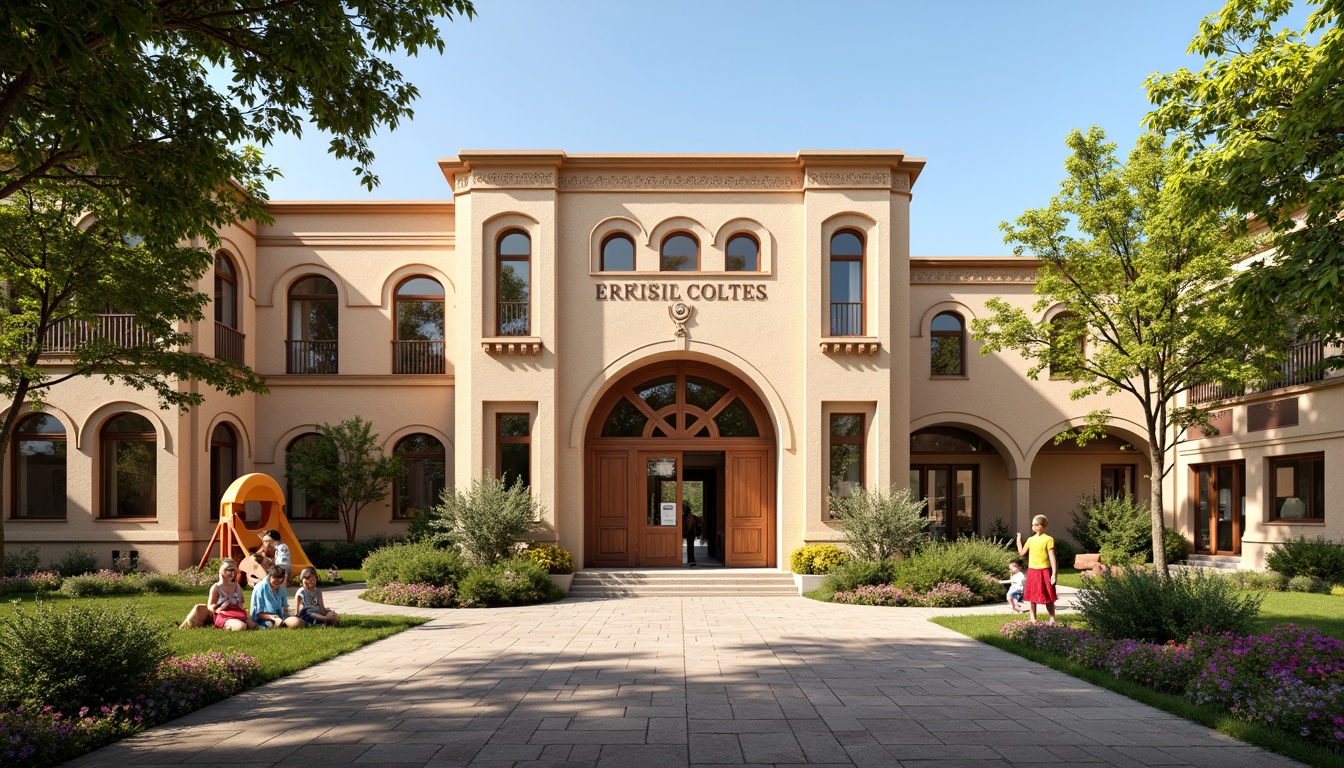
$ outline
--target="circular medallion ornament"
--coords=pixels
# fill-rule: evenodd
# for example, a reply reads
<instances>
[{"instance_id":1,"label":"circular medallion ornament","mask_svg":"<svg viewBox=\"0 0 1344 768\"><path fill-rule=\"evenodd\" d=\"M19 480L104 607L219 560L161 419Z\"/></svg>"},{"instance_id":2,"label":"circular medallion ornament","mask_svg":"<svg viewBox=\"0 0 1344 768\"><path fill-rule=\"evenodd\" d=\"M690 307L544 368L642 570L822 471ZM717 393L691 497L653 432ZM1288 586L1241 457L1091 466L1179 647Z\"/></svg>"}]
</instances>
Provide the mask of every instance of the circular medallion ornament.
<instances>
[{"instance_id":1,"label":"circular medallion ornament","mask_svg":"<svg viewBox=\"0 0 1344 768\"><path fill-rule=\"evenodd\" d=\"M691 317L693 313L693 308L685 303L678 302L668 307L669 315L673 319L675 326L675 336L680 337L686 336L686 323Z\"/></svg>"}]
</instances>

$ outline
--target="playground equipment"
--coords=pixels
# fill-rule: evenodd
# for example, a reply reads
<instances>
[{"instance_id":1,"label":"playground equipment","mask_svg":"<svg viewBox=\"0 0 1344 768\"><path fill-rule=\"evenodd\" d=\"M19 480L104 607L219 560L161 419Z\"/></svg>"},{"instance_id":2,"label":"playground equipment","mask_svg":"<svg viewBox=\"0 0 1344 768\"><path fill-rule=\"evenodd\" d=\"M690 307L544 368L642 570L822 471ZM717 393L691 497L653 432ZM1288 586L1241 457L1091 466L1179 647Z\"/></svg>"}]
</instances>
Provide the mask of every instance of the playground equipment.
<instances>
[{"instance_id":1,"label":"playground equipment","mask_svg":"<svg viewBox=\"0 0 1344 768\"><path fill-rule=\"evenodd\" d=\"M224 493L220 503L219 523L197 567L203 567L211 556L211 547L219 542L219 556L232 558L240 564L240 572L245 572L242 561L253 553L261 546L261 534L272 529L278 531L284 544L289 547L293 573L297 574L302 568L312 566L290 525L284 512L284 494L274 479L264 473L251 473L237 478ZM245 506L249 501L259 503L263 509L260 518L255 524L246 521Z\"/></svg>"}]
</instances>

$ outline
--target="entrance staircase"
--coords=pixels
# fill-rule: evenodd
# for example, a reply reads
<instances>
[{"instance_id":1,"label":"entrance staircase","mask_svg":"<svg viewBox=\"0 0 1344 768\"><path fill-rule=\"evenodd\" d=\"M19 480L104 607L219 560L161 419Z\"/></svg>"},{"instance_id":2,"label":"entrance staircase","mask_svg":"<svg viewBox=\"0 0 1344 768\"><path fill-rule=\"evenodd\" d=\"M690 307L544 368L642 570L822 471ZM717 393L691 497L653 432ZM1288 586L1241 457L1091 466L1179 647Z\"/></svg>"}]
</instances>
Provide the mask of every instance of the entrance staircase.
<instances>
[{"instance_id":1,"label":"entrance staircase","mask_svg":"<svg viewBox=\"0 0 1344 768\"><path fill-rule=\"evenodd\" d=\"M1240 555L1229 556L1225 555L1208 555L1190 554L1185 561L1170 566L1170 570L1174 572L1188 570L1208 570L1213 572L1232 573L1240 569L1242 561Z\"/></svg>"},{"instance_id":2,"label":"entrance staircase","mask_svg":"<svg viewBox=\"0 0 1344 768\"><path fill-rule=\"evenodd\" d=\"M716 568L686 569L637 570L591 569L575 572L568 598L681 597L742 597L751 596L798 597L799 591L790 574L772 569L730 569Z\"/></svg>"}]
</instances>

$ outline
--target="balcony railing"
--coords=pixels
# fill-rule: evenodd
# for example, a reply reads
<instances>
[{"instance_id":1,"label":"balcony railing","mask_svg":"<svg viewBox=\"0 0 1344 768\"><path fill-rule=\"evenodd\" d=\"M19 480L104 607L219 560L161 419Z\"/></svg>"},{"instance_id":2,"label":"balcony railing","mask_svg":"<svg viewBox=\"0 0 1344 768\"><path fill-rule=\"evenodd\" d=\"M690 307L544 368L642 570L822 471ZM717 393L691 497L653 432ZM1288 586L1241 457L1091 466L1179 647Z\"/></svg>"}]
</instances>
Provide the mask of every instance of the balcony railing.
<instances>
[{"instance_id":1,"label":"balcony railing","mask_svg":"<svg viewBox=\"0 0 1344 768\"><path fill-rule=\"evenodd\" d=\"M239 364L243 364L244 335L235 329L216 321L215 326L215 358Z\"/></svg>"},{"instance_id":2,"label":"balcony railing","mask_svg":"<svg viewBox=\"0 0 1344 768\"><path fill-rule=\"evenodd\" d=\"M529 302L498 302L498 327L500 336L528 336L530 329Z\"/></svg>"},{"instance_id":3,"label":"balcony railing","mask_svg":"<svg viewBox=\"0 0 1344 768\"><path fill-rule=\"evenodd\" d=\"M1324 358L1324 343L1320 340L1309 340L1291 345L1288 349L1284 362L1277 367L1277 375L1266 381L1253 383L1246 387L1232 387L1216 383L1205 383L1192 388L1188 393L1189 403L1201 403L1229 399L1322 380L1326 373L1319 367Z\"/></svg>"},{"instance_id":4,"label":"balcony railing","mask_svg":"<svg viewBox=\"0 0 1344 768\"><path fill-rule=\"evenodd\" d=\"M287 374L338 374L338 340L287 340Z\"/></svg>"},{"instance_id":5,"label":"balcony railing","mask_svg":"<svg viewBox=\"0 0 1344 768\"><path fill-rule=\"evenodd\" d=\"M441 340L393 340L394 374L441 374L445 372L445 342Z\"/></svg>"},{"instance_id":6,"label":"balcony railing","mask_svg":"<svg viewBox=\"0 0 1344 768\"><path fill-rule=\"evenodd\" d=\"M852 302L832 302L830 306L830 336L863 336L863 304Z\"/></svg>"},{"instance_id":7,"label":"balcony railing","mask_svg":"<svg viewBox=\"0 0 1344 768\"><path fill-rule=\"evenodd\" d=\"M105 339L119 346L130 347L153 343L154 339L149 332L135 324L133 314L99 314L94 321L67 320L61 321L47 330L43 345L43 353L70 353L95 339Z\"/></svg>"}]
</instances>

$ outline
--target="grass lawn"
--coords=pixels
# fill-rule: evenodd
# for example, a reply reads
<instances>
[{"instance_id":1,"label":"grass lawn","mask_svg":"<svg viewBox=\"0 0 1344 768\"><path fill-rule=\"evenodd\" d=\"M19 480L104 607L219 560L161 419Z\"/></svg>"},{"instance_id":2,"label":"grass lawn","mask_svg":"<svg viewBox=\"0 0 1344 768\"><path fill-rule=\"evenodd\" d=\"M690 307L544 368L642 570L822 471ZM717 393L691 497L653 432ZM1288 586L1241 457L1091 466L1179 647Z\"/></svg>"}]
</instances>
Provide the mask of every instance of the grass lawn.
<instances>
[{"instance_id":1,"label":"grass lawn","mask_svg":"<svg viewBox=\"0 0 1344 768\"><path fill-rule=\"evenodd\" d=\"M361 569L339 569L339 574L341 578L341 583L346 584L357 583L366 581L366 577L364 573ZM324 578L326 572L320 572Z\"/></svg>"},{"instance_id":2,"label":"grass lawn","mask_svg":"<svg viewBox=\"0 0 1344 768\"><path fill-rule=\"evenodd\" d=\"M1068 660L1009 641L998 633L1002 625L1018 618L1007 614L995 615L945 616L931 619L936 623L988 644L995 646L1176 715L1314 766L1344 768L1344 754L1304 742L1290 734L1260 724L1241 721L1215 707L1195 705L1181 696L1157 692L1136 683L1117 679L1101 671L1084 667ZM1266 630L1273 626L1290 623L1318 628L1323 633L1344 640L1344 598L1321 594L1266 592L1261 612L1255 623L1255 630ZM1076 613L1059 616L1064 623L1073 624L1080 621ZM1062 572L1060 583L1065 583Z\"/></svg>"},{"instance_id":3,"label":"grass lawn","mask_svg":"<svg viewBox=\"0 0 1344 768\"><path fill-rule=\"evenodd\" d=\"M193 605L204 601L205 594L144 595L86 598L77 599L82 603L106 602L115 605L134 604L153 619L174 628L170 635L171 653L178 657L206 651L241 652L256 658L261 667L254 683L262 684L428 621L423 617L401 616L342 616L340 626L332 628L275 629L262 631L230 632L209 628L182 630L175 629ZM15 610L11 602L17 598L21 603L31 604L35 598L32 593L6 596L0 604L0 618L8 617ZM77 601L70 598L45 596L59 606Z\"/></svg>"}]
</instances>

